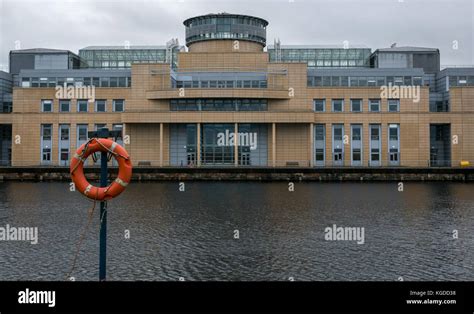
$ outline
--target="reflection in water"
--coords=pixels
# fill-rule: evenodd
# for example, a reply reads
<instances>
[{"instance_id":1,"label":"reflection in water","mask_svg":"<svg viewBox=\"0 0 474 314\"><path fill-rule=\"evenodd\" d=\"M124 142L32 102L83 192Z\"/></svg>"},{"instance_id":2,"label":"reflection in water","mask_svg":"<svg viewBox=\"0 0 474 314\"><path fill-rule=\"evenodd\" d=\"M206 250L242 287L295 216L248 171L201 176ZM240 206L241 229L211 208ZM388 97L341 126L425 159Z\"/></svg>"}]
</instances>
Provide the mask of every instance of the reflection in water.
<instances>
[{"instance_id":1,"label":"reflection in water","mask_svg":"<svg viewBox=\"0 0 474 314\"><path fill-rule=\"evenodd\" d=\"M473 185L456 183L405 183L404 192L398 192L397 183L297 183L295 192L288 192L288 183L226 182L186 182L186 192L179 192L177 183L164 182L160 183L134 183L118 198L109 202L108 235L108 280L176 280L180 277L190 280L287 280L290 276L298 280L396 280L401 276L406 280L474 280L474 202ZM36 246L25 242L0 242L0 280L63 280L70 269L77 241L87 221L87 210L93 204L78 193L69 192L68 183L15 183L0 183L0 225L39 227L39 242ZM98 211L82 248L74 275L77 280L98 280ZM351 242L324 240L324 229L333 225L365 228L365 244L361 245ZM459 230L459 240L452 239L453 229ZM240 239L234 239L234 230L239 230ZM130 239L125 239L125 230L130 230Z\"/></svg>"}]
</instances>

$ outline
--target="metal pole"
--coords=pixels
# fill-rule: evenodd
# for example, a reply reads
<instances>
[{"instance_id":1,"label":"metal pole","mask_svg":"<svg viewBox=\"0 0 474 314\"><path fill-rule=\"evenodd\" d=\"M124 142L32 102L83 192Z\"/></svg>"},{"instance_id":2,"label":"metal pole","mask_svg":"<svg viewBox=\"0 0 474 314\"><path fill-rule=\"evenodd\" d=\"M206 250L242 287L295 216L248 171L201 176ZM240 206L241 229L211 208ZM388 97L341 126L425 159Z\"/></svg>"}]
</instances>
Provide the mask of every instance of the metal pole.
<instances>
[{"instance_id":1,"label":"metal pole","mask_svg":"<svg viewBox=\"0 0 474 314\"><path fill-rule=\"evenodd\" d=\"M106 202L102 201L100 204L100 243L99 266L99 281L106 281L106 252L107 230L107 215ZM101 165L100 186L105 188L108 184L107 171L108 171L107 166L107 152L101 152Z\"/></svg>"}]
</instances>

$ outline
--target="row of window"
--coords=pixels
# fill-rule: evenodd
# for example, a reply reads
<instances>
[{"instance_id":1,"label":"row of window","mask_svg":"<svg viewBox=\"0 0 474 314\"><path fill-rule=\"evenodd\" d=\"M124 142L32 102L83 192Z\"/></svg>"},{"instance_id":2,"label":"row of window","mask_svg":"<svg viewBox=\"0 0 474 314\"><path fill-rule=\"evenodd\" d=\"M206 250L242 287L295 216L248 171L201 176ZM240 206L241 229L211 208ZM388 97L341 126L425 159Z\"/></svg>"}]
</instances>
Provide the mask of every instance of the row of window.
<instances>
[{"instance_id":1,"label":"row of window","mask_svg":"<svg viewBox=\"0 0 474 314\"><path fill-rule=\"evenodd\" d=\"M70 155L70 124L60 124L59 127L58 148L60 165L69 165ZM52 124L42 124L40 136L41 138L41 160L42 164L47 164L51 163L52 146L53 146L52 140L53 126ZM78 147L88 140L88 124L77 124L76 129L77 127L76 147ZM112 124L112 130L123 130L123 124ZM95 124L95 130L98 130L107 126L106 124ZM121 137L116 139L119 144L123 144Z\"/></svg>"},{"instance_id":2,"label":"row of window","mask_svg":"<svg viewBox=\"0 0 474 314\"><path fill-rule=\"evenodd\" d=\"M260 36L247 33L237 33L223 32L220 32L216 33L204 33L186 37L186 41L189 42L208 39L243 39L256 41L260 42L265 43L265 38L264 38Z\"/></svg>"},{"instance_id":3,"label":"row of window","mask_svg":"<svg viewBox=\"0 0 474 314\"><path fill-rule=\"evenodd\" d=\"M362 140L362 124L351 124L351 134L350 138L354 141L358 141ZM333 124L333 140L343 140L344 132L344 124ZM388 132L388 136L389 140L398 141L399 139L399 130L398 132L399 124L389 124ZM325 135L324 124L316 124L315 133L315 140L325 140ZM380 126L380 124L370 124L370 140L380 140L380 128L373 128L373 126Z\"/></svg>"},{"instance_id":4,"label":"row of window","mask_svg":"<svg viewBox=\"0 0 474 314\"><path fill-rule=\"evenodd\" d=\"M332 164L335 166L343 166L345 158L346 144L350 145L350 158L352 166L363 166L363 124L351 124L348 131L351 142L347 143L344 140L344 124L332 124ZM381 166L381 152L382 144L381 140L382 124L369 124L369 131L368 143L369 151L369 155L368 166ZM388 150L388 164L397 167L400 163L399 153L400 141L400 126L397 124L388 124L388 133L387 144ZM314 127L314 159L316 166L324 166L326 162L326 125L317 123Z\"/></svg>"},{"instance_id":5,"label":"row of window","mask_svg":"<svg viewBox=\"0 0 474 314\"><path fill-rule=\"evenodd\" d=\"M474 76L449 76L449 86L466 86L466 85L470 86L474 86Z\"/></svg>"},{"instance_id":6,"label":"row of window","mask_svg":"<svg viewBox=\"0 0 474 314\"><path fill-rule=\"evenodd\" d=\"M331 112L345 112L344 103L344 99L331 99ZM363 99L350 99L350 112L363 112ZM400 112L400 99L387 99L387 112ZM369 99L368 104L369 112L381 112L381 99ZM326 99L314 99L313 101L314 111L317 112L326 112Z\"/></svg>"},{"instance_id":7,"label":"row of window","mask_svg":"<svg viewBox=\"0 0 474 314\"><path fill-rule=\"evenodd\" d=\"M201 81L197 80L189 81L176 81L172 80L172 88L267 88L267 80L217 80Z\"/></svg>"},{"instance_id":8,"label":"row of window","mask_svg":"<svg viewBox=\"0 0 474 314\"><path fill-rule=\"evenodd\" d=\"M86 98L82 100L77 100L76 105L76 109L73 111L80 112L88 112L89 106L89 102ZM123 112L125 105L125 101L122 99L114 99L112 102L112 112ZM94 105L94 112L107 112L107 100L95 100ZM54 112L53 104L53 100L49 99L45 99L41 101L41 108L42 112ZM71 112L71 100L63 99L59 101L59 112Z\"/></svg>"},{"instance_id":9,"label":"row of window","mask_svg":"<svg viewBox=\"0 0 474 314\"><path fill-rule=\"evenodd\" d=\"M264 22L258 19L253 18L249 17L235 17L231 18L231 17L227 18L219 17L221 18L209 17L204 17L202 18L196 18L189 22L187 26L190 27L201 25L232 25L230 24L247 25L258 26L262 28L266 27Z\"/></svg>"},{"instance_id":10,"label":"row of window","mask_svg":"<svg viewBox=\"0 0 474 314\"><path fill-rule=\"evenodd\" d=\"M170 101L170 110L173 111L267 111L267 99L174 99Z\"/></svg>"},{"instance_id":11,"label":"row of window","mask_svg":"<svg viewBox=\"0 0 474 314\"><path fill-rule=\"evenodd\" d=\"M59 77L22 77L21 82L21 87L27 88L30 87L43 87L70 86L78 86L76 87L84 86L107 87L131 87L131 77L75 77L71 78Z\"/></svg>"},{"instance_id":12,"label":"row of window","mask_svg":"<svg viewBox=\"0 0 474 314\"><path fill-rule=\"evenodd\" d=\"M422 77L418 76L353 76L308 76L307 85L312 87L331 86L344 86L348 87L367 86L385 86L389 85L398 86L423 86L423 81Z\"/></svg>"}]
</instances>

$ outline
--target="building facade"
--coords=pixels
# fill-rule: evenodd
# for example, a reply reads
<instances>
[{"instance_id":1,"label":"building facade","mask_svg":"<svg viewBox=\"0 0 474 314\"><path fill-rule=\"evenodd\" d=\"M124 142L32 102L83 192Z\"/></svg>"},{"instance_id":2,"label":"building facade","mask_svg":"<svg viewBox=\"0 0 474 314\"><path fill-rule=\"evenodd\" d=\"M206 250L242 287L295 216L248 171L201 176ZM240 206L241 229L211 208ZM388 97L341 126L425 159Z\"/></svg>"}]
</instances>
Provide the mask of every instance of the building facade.
<instances>
[{"instance_id":1,"label":"building facade","mask_svg":"<svg viewBox=\"0 0 474 314\"><path fill-rule=\"evenodd\" d=\"M122 130L122 138L117 139L128 150L135 166L169 167L210 167L215 166L266 167L456 167L474 163L474 68L453 68L439 71L439 51L431 49L394 47L376 51L372 54L365 48L348 48L283 47L278 44L266 50L266 30L269 22L257 17L228 14L210 14L185 20L187 50L172 48L172 62L163 51L158 60L129 61L121 50L113 49L97 57L91 52L107 50L86 48L79 55L89 57L89 67L78 69L20 69L18 76L18 85L13 88L13 113L0 114L0 124L11 126L11 166L67 166L77 148L87 140L87 132L103 127ZM62 86L65 93L58 93L56 86ZM80 94L85 89L93 94Z\"/></svg>"}]
</instances>

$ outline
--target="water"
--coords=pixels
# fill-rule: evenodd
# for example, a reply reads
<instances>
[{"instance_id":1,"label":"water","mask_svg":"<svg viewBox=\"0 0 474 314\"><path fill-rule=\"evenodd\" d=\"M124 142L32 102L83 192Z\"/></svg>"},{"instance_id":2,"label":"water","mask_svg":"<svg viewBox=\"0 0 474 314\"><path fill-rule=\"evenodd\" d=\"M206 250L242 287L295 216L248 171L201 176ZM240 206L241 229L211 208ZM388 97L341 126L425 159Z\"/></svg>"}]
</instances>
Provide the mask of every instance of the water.
<instances>
[{"instance_id":1,"label":"water","mask_svg":"<svg viewBox=\"0 0 474 314\"><path fill-rule=\"evenodd\" d=\"M399 192L397 183L296 183L296 192L288 192L288 184L283 182L266 183L232 182L187 182L185 192L179 192L177 182L132 183L118 199L109 202L108 228L108 257L107 274L108 280L189 280L288 280L292 277L296 280L398 280L400 276L405 280L474 280L474 185L459 183L405 183L404 192ZM39 227L39 243L35 245L25 242L0 241L0 280L64 280L71 267L78 239L87 222L87 213L92 204L77 192L70 192L68 183L33 183L8 182L0 184L0 225ZM78 280L98 280L98 205L90 229L85 238L73 276ZM359 245L352 241L325 241L324 229L333 225L365 228L365 244ZM458 230L459 238L453 239L453 229ZM130 232L130 239L125 238L126 229ZM239 239L234 239L236 229L239 233Z\"/></svg>"}]
</instances>

